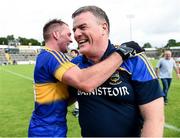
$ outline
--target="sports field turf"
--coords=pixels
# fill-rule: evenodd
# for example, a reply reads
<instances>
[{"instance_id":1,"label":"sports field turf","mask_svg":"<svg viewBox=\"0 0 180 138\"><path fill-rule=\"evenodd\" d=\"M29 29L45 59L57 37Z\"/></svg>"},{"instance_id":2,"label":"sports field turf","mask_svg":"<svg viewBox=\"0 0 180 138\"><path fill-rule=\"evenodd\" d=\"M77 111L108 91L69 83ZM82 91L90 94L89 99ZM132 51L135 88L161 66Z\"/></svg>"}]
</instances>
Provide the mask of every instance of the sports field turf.
<instances>
[{"instance_id":1,"label":"sports field turf","mask_svg":"<svg viewBox=\"0 0 180 138\"><path fill-rule=\"evenodd\" d=\"M34 100L33 93L33 69L34 65L10 65L6 66L0 66L0 137L27 137L27 132L29 121L34 105L33 100ZM169 93L169 102L165 109L166 122L164 136L176 137L180 137L180 99L180 80L177 80L175 76L171 86ZM73 105L68 108L67 122L68 120L68 137L72 136L76 137L80 136L80 130L78 122L78 119L72 116ZM155 64L155 62L152 63Z\"/></svg>"}]
</instances>

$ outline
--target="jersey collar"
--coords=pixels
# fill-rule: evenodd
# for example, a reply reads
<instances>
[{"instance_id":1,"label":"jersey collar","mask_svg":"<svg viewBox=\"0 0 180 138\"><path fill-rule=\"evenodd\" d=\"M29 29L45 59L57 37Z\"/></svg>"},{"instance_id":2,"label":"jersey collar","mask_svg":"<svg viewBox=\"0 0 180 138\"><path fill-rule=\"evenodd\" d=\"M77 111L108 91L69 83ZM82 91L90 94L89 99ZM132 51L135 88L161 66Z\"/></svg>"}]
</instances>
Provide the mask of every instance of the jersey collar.
<instances>
[{"instance_id":1,"label":"jersey collar","mask_svg":"<svg viewBox=\"0 0 180 138\"><path fill-rule=\"evenodd\" d=\"M112 45L109 39L108 44L108 46L104 54L101 58L101 61L105 59L106 58L115 51L115 48L113 44Z\"/></svg>"}]
</instances>

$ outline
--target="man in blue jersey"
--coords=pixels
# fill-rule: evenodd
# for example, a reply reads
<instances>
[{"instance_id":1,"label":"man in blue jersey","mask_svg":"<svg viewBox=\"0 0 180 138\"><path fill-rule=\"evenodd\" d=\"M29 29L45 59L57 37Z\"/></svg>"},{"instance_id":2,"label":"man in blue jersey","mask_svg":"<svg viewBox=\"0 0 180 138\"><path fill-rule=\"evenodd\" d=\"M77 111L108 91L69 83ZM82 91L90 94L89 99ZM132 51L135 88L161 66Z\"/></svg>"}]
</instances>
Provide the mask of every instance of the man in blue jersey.
<instances>
[{"instance_id":1,"label":"man in blue jersey","mask_svg":"<svg viewBox=\"0 0 180 138\"><path fill-rule=\"evenodd\" d=\"M128 48L114 50L110 56L106 59L92 67L85 69L81 69L77 66L69 61L69 60L63 53L67 53L67 46L72 42L71 38L71 34L68 25L64 22L60 20L55 19L50 21L44 26L43 31L43 35L45 42L45 47L40 53L37 57L35 66L34 71L34 84L35 106L32 115L29 127L28 136L31 137L65 137L67 132L66 116L69 94L67 90L67 84L83 91L90 92L98 86L105 82L109 78L122 62L122 58L124 59L129 57L134 51L131 49L126 49ZM102 30L99 30L99 34L103 32ZM78 43L84 43L82 41ZM101 29L101 27L98 28Z\"/></svg>"},{"instance_id":2,"label":"man in blue jersey","mask_svg":"<svg viewBox=\"0 0 180 138\"><path fill-rule=\"evenodd\" d=\"M81 133L83 137L136 137L140 136L145 137L163 137L164 113L163 94L155 74L144 53L142 52L133 57L123 61L123 64L119 66L119 67L105 82L90 93L80 90L76 93L74 93L79 103L79 121L81 129ZM115 48L108 38L110 30L109 20L105 12L97 6L85 6L78 9L72 14L74 37L78 44L81 55L73 59L72 62L76 63L82 69L89 67L98 63L107 58ZM131 42L124 44L120 47L132 45L137 45L137 43ZM107 69L107 66L103 67Z\"/></svg>"}]
</instances>

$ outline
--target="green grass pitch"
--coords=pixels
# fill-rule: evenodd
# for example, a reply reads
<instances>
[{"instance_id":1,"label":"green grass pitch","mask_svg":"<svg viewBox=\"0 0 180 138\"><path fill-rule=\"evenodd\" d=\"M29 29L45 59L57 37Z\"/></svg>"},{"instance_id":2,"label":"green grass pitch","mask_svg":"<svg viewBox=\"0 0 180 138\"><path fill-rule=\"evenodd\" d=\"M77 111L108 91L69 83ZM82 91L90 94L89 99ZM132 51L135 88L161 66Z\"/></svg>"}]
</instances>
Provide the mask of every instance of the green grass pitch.
<instances>
[{"instance_id":1,"label":"green grass pitch","mask_svg":"<svg viewBox=\"0 0 180 138\"><path fill-rule=\"evenodd\" d=\"M27 137L27 133L29 122L30 117L33 110L34 103L33 86L33 71L34 65L10 65L6 66L0 66L0 137ZM170 136L171 137L180 137L180 100L180 80L177 80L174 73L174 77L169 93L169 104L165 107L166 125L167 125L164 130L164 136L166 137ZM71 112L72 112L74 106L70 106L68 109L67 119L68 125L68 137L80 137L80 128L78 123L78 119L73 116ZM155 65L156 61L153 61L152 64Z\"/></svg>"}]
</instances>

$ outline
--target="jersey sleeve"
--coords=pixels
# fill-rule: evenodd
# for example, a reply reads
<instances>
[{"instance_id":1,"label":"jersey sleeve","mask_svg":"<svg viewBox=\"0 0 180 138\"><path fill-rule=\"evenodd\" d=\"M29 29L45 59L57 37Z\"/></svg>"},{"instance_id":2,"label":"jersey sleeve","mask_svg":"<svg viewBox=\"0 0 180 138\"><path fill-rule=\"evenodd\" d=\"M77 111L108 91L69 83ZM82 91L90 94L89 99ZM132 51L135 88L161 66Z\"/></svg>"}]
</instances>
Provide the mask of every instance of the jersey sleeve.
<instances>
[{"instance_id":1,"label":"jersey sleeve","mask_svg":"<svg viewBox=\"0 0 180 138\"><path fill-rule=\"evenodd\" d=\"M72 63L69 61L69 60L63 53L55 51L52 51L51 54L53 55L49 62L50 65L49 66L50 71L53 73L57 80L58 79L60 81L62 81L62 77L65 72L70 68L76 65Z\"/></svg>"},{"instance_id":2,"label":"jersey sleeve","mask_svg":"<svg viewBox=\"0 0 180 138\"><path fill-rule=\"evenodd\" d=\"M133 90L135 93L137 103L140 105L148 103L160 97L164 96L158 80L156 75L152 67L144 54L139 54L139 55L128 62L127 62L129 69L128 67L129 72L131 72Z\"/></svg>"},{"instance_id":3,"label":"jersey sleeve","mask_svg":"<svg viewBox=\"0 0 180 138\"><path fill-rule=\"evenodd\" d=\"M154 80L147 81L145 82L133 81L133 87L136 94L136 98L137 96L136 100L139 105L142 105L150 102L154 100L159 98L160 97L164 96L164 95L161 88L158 80L156 79L152 79Z\"/></svg>"}]
</instances>

